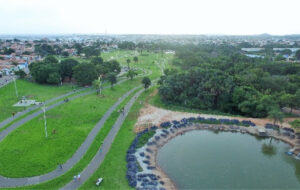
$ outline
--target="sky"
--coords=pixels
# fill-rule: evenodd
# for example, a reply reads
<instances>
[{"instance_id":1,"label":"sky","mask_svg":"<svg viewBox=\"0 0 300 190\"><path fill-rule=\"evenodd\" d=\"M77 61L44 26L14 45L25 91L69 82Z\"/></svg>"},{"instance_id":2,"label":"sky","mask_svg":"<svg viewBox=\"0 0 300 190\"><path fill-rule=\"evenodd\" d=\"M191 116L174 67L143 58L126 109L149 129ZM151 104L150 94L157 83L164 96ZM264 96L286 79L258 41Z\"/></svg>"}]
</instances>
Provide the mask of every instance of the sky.
<instances>
[{"instance_id":1,"label":"sky","mask_svg":"<svg viewBox=\"0 0 300 190\"><path fill-rule=\"evenodd\" d=\"M215 34L238 35L247 35L267 33L276 35L293 34L300 34L300 0L0 0L0 34L101 34L105 33L110 34Z\"/></svg>"}]
</instances>

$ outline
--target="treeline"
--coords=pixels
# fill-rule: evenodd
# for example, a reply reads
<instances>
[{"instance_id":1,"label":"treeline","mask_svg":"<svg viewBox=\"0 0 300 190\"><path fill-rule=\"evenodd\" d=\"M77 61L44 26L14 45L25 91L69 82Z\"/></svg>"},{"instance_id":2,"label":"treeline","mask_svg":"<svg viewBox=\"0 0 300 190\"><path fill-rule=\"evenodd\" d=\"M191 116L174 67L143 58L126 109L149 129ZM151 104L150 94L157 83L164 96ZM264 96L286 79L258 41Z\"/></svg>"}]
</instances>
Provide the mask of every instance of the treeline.
<instances>
[{"instance_id":1,"label":"treeline","mask_svg":"<svg viewBox=\"0 0 300 190\"><path fill-rule=\"evenodd\" d=\"M116 81L116 76L120 73L121 69L119 62L115 60L105 61L99 56L91 58L91 60L80 63L74 59L65 59L59 62L54 56L48 56L42 61L34 62L29 65L30 72L35 81L39 83L46 84L58 84L65 80L69 81L73 79L80 85L84 86L85 85L91 85L93 81L97 79L100 75L103 80L109 80L113 85Z\"/></svg>"},{"instance_id":2,"label":"treeline","mask_svg":"<svg viewBox=\"0 0 300 190\"><path fill-rule=\"evenodd\" d=\"M250 58L238 53L238 49L232 46L220 45L222 46L212 45L207 46L201 45L186 45L176 50L176 54L173 65L178 69L166 70L160 81L159 94L163 101L188 107L206 110L215 110L254 117L264 117L268 116L270 112L285 107L295 108L300 106L300 64L296 63L272 62L266 59L258 59Z\"/></svg>"}]
</instances>

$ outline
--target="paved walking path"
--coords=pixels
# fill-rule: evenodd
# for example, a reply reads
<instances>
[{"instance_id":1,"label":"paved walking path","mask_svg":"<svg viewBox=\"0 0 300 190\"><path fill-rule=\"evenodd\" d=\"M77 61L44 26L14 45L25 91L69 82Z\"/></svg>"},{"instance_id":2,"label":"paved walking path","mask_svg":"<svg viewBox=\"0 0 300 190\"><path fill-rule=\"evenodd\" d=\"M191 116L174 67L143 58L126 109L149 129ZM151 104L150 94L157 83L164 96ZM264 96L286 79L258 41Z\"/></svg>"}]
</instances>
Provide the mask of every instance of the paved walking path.
<instances>
[{"instance_id":1,"label":"paved walking path","mask_svg":"<svg viewBox=\"0 0 300 190\"><path fill-rule=\"evenodd\" d=\"M143 89L142 89L135 94L127 104L125 107L125 113L120 115L102 144L97 153L89 164L80 174L80 179L79 181L75 181L73 180L62 188L60 189L62 190L77 189L82 184L90 178L95 171L96 171L103 161L111 146L116 136L126 117L127 116L130 109L139 95L145 90ZM96 178L95 181L97 180Z\"/></svg>"},{"instance_id":2,"label":"paved walking path","mask_svg":"<svg viewBox=\"0 0 300 190\"><path fill-rule=\"evenodd\" d=\"M12 117L12 116L8 118L1 122L0 123L0 129L9 123L18 118L30 112L31 111L36 109L40 107L39 105L35 105L33 106L32 106L28 108L23 111L16 113L14 117ZM73 94L84 90L87 88L82 88L80 89L71 91L67 93L53 98L46 101L44 102L47 104L51 103L57 100Z\"/></svg>"},{"instance_id":3,"label":"paved walking path","mask_svg":"<svg viewBox=\"0 0 300 190\"><path fill-rule=\"evenodd\" d=\"M5 86L13 81L13 77L14 77L18 78L15 76L2 76L4 77L0 78L0 88L4 87Z\"/></svg>"},{"instance_id":4,"label":"paved walking path","mask_svg":"<svg viewBox=\"0 0 300 190\"><path fill-rule=\"evenodd\" d=\"M73 167L86 153L88 149L94 140L96 136L100 130L103 126L105 122L116 108L122 102L135 90L140 87L135 87L122 96L102 117L101 119L95 126L89 134L85 140L77 150L75 154L64 164L62 165L63 169L57 169L44 175L32 177L18 178L8 178L1 176L0 177L0 187L16 187L21 186L32 185L51 180L63 174ZM92 93L95 91L91 91L89 92L83 93L76 96L81 96ZM55 105L55 104L50 106L50 107ZM73 99L76 97L72 97ZM41 110L40 113L42 112ZM36 114L38 113L33 113Z\"/></svg>"}]
</instances>

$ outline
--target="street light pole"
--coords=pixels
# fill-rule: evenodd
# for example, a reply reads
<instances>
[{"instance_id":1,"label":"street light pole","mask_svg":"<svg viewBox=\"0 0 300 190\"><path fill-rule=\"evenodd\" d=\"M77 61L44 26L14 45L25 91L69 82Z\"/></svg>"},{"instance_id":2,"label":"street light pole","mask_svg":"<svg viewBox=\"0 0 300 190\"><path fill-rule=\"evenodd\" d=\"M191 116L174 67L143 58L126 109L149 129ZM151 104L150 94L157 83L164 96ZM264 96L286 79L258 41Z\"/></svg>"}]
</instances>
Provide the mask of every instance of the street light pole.
<instances>
[{"instance_id":1,"label":"street light pole","mask_svg":"<svg viewBox=\"0 0 300 190\"><path fill-rule=\"evenodd\" d=\"M18 90L17 89L15 77L13 77L13 78L15 89L16 95L18 99Z\"/></svg>"},{"instance_id":2,"label":"street light pole","mask_svg":"<svg viewBox=\"0 0 300 190\"><path fill-rule=\"evenodd\" d=\"M45 103L44 101L42 109L44 113L44 121L45 135L46 139L48 135L47 134L47 125L46 114L46 110Z\"/></svg>"}]
</instances>

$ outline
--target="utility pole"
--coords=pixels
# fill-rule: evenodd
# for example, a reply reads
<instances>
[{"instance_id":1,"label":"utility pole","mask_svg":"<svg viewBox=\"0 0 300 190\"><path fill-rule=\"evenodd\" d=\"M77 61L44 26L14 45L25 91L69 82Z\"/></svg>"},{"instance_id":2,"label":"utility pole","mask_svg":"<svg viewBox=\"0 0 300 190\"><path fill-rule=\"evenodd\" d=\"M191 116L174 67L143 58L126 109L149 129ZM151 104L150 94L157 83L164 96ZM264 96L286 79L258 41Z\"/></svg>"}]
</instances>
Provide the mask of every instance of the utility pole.
<instances>
[{"instance_id":1,"label":"utility pole","mask_svg":"<svg viewBox=\"0 0 300 190\"><path fill-rule=\"evenodd\" d=\"M18 99L18 90L17 89L15 77L13 77L13 78L15 89L16 95Z\"/></svg>"},{"instance_id":2,"label":"utility pole","mask_svg":"<svg viewBox=\"0 0 300 190\"><path fill-rule=\"evenodd\" d=\"M44 101L42 109L44 114L44 121L45 135L46 139L48 135L47 134L47 125L46 114L46 110L45 103Z\"/></svg>"}]
</instances>

